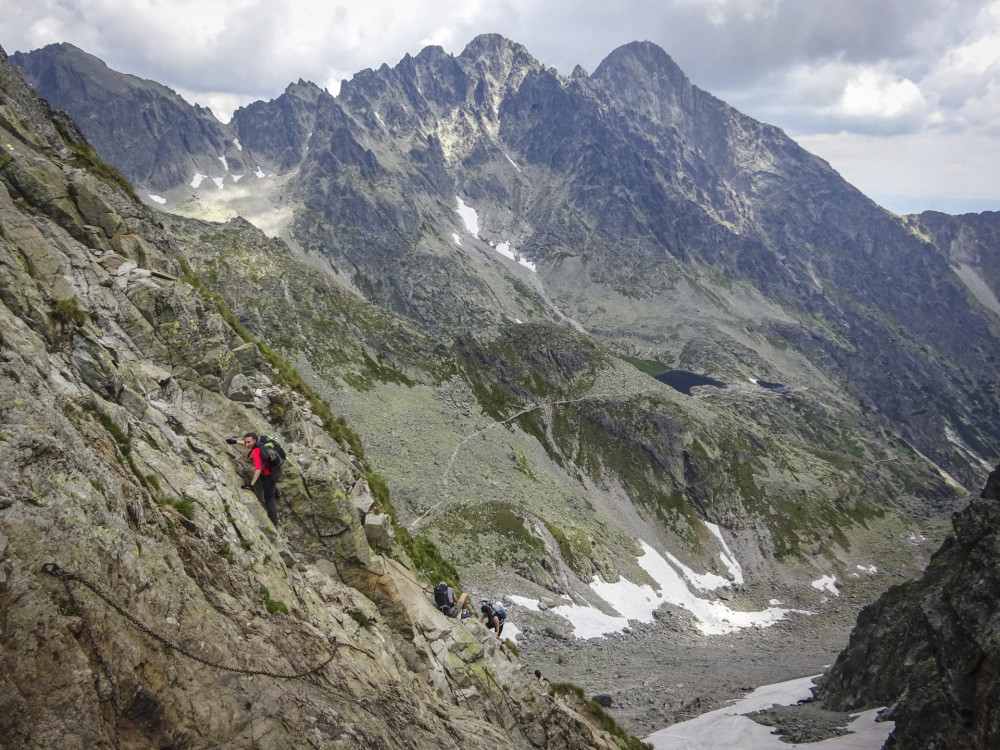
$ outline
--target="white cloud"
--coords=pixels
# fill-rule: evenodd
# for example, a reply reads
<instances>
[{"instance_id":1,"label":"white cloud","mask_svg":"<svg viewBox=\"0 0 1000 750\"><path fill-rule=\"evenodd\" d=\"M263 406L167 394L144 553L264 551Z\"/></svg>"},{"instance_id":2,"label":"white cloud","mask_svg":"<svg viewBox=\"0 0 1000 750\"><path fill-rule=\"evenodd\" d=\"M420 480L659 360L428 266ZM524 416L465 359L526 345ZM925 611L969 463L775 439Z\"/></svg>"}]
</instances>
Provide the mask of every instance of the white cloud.
<instances>
[{"instance_id":1,"label":"white cloud","mask_svg":"<svg viewBox=\"0 0 1000 750\"><path fill-rule=\"evenodd\" d=\"M224 121L237 106L278 96L289 83L303 77L336 94L342 81L362 69L396 64L406 53L416 55L426 44L437 44L456 55L477 33L498 32L524 45L541 62L568 74L578 62L591 72L615 46L646 38L664 48L695 83L754 117L777 125L803 140L826 134L874 134L899 137L927 134L930 139L965 134L970 138L966 161L986 164L973 149L981 138L1000 138L1000 0L838 0L834 2L796 2L787 0L571 0L449 3L441 0L346 2L342 0L177 0L170 3L139 0L0 0L0 42L9 53L65 40L103 59L114 69L157 80L193 102L208 106ZM901 162L883 171L887 179L913 170ZM857 137L850 147L860 149L866 140ZM917 192L933 194L932 184ZM881 153L870 154L885 166Z\"/></svg>"},{"instance_id":2,"label":"white cloud","mask_svg":"<svg viewBox=\"0 0 1000 750\"><path fill-rule=\"evenodd\" d=\"M834 114L850 119L867 119L884 120L917 113L923 113L926 109L926 103L919 87L911 81L895 75L888 71L870 68L860 70L846 85L840 99L833 108Z\"/></svg>"},{"instance_id":3,"label":"white cloud","mask_svg":"<svg viewBox=\"0 0 1000 750\"><path fill-rule=\"evenodd\" d=\"M1000 165L1000 139L989 135L952 134L929 131L891 136L843 132L831 134L798 135L795 140L803 147L827 160L844 178L870 196L877 199L883 196L928 196L972 199L993 196L996 201L995 210L1000 210L1000 170L989 165Z\"/></svg>"}]
</instances>

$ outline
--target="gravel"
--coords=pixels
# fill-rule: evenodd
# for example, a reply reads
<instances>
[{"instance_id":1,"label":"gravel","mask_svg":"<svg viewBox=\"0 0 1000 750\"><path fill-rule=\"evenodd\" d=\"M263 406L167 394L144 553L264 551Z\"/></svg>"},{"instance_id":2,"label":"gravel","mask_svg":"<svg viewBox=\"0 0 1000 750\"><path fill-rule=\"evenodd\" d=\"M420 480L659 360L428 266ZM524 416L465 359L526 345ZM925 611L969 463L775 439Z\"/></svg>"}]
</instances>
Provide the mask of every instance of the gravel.
<instances>
[{"instance_id":1,"label":"gravel","mask_svg":"<svg viewBox=\"0 0 1000 750\"><path fill-rule=\"evenodd\" d=\"M828 609L811 616L799 615L768 628L745 629L728 635L705 636L697 630L693 619L679 608L661 608L656 622L649 625L634 623L628 632L587 640L553 637L553 631L538 614L519 610L516 614L522 632L518 637L521 659L529 670L539 669L551 682L569 682L582 687L589 698L599 694L612 698L608 711L629 733L640 738L669 725L726 705L761 686L823 673L846 645L859 609L880 593L872 587L829 602ZM848 723L841 715L830 719L815 708L796 714L803 725L816 723L813 734L824 733L828 722Z\"/></svg>"}]
</instances>

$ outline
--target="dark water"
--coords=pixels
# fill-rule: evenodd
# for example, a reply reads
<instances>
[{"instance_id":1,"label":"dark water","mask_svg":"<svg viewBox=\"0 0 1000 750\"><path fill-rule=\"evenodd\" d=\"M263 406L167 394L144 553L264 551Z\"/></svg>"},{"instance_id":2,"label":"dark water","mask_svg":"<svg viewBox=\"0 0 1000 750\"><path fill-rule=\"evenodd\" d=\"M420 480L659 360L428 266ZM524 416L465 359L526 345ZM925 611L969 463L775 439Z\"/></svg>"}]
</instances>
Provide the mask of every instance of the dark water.
<instances>
[{"instance_id":1,"label":"dark water","mask_svg":"<svg viewBox=\"0 0 1000 750\"><path fill-rule=\"evenodd\" d=\"M725 388L726 384L703 375L681 370L672 370L655 376L655 379L666 384L678 391L687 395L691 395L691 388L699 386L713 386L719 388Z\"/></svg>"},{"instance_id":2,"label":"dark water","mask_svg":"<svg viewBox=\"0 0 1000 750\"><path fill-rule=\"evenodd\" d=\"M790 391L789 387L782 384L761 380L757 380L756 384L762 387L783 395L787 395Z\"/></svg>"}]
</instances>

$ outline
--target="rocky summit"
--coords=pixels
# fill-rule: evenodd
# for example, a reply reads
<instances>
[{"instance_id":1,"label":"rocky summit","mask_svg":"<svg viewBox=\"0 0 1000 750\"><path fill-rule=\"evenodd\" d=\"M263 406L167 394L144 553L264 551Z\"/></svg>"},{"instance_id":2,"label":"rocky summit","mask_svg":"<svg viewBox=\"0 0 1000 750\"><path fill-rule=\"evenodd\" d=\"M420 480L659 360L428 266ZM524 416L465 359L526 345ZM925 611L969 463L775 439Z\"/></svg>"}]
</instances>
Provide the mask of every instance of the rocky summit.
<instances>
[{"instance_id":1,"label":"rocky summit","mask_svg":"<svg viewBox=\"0 0 1000 750\"><path fill-rule=\"evenodd\" d=\"M632 740L593 728L611 713L639 733L711 707L753 685L815 673L843 646L856 611L924 567L952 512L965 505L1000 457L1000 399L994 378L1000 346L1000 214L893 216L776 128L749 118L693 84L661 48L639 41L612 51L593 73L559 74L504 37L482 35L455 56L435 46L345 81L336 95L300 79L272 101L248 104L225 125L160 84L117 72L68 44L11 56L31 86L63 113L36 99L12 67L3 68L4 306L5 472L3 613L27 624L3 630L17 658L4 694L17 732L27 733L48 705L31 688L44 673L106 743L213 745L419 746L487 737L502 746L587 747ZM564 685L551 697L524 680L518 656L479 627L436 617L425 588L442 579L509 607L511 635L527 662L601 700L607 712ZM278 437L292 458L282 483L277 532L243 484L247 452L222 442L249 429ZM278 684L276 675L300 674L334 656L318 673ZM53 738L68 710L49 713Z\"/></svg>"}]
</instances>

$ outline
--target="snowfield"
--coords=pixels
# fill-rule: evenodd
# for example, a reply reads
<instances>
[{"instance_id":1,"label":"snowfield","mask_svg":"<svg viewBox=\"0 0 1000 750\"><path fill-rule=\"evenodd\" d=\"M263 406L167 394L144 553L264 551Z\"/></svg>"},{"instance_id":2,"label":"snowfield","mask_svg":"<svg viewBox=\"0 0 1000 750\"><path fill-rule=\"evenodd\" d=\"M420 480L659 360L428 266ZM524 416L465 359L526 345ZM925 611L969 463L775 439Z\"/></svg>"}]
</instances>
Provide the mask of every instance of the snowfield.
<instances>
[{"instance_id":1,"label":"snowfield","mask_svg":"<svg viewBox=\"0 0 1000 750\"><path fill-rule=\"evenodd\" d=\"M643 555L636 560L657 584L655 588L647 584L636 584L623 577L615 583L606 582L595 576L589 587L605 606L585 606L577 604L565 604L551 608L549 612L565 619L570 623L577 638L586 639L624 632L631 620L650 625L654 620L654 612L664 604L670 604L690 612L696 619L698 628L704 635L720 635L751 627L767 627L785 619L790 613L811 614L805 611L771 606L763 610L750 612L731 609L723 601L703 598L693 590L710 591L743 582L742 569L723 541L724 551L720 556L733 577L732 581L714 574L694 572L668 552L665 557L640 539ZM537 610L539 605L533 600L515 596L509 598L515 603ZM711 533L720 535L717 528Z\"/></svg>"},{"instance_id":2,"label":"snowfield","mask_svg":"<svg viewBox=\"0 0 1000 750\"><path fill-rule=\"evenodd\" d=\"M771 733L772 729L747 718L745 714L769 708L774 704L789 705L810 697L813 677L807 677L759 688L731 706L708 712L691 720L675 724L652 734L644 740L658 750L785 750L791 747L807 747L813 750L879 750L894 730L894 722L875 722L880 709L875 709L859 714L848 726L852 733L814 743L788 745Z\"/></svg>"}]
</instances>

